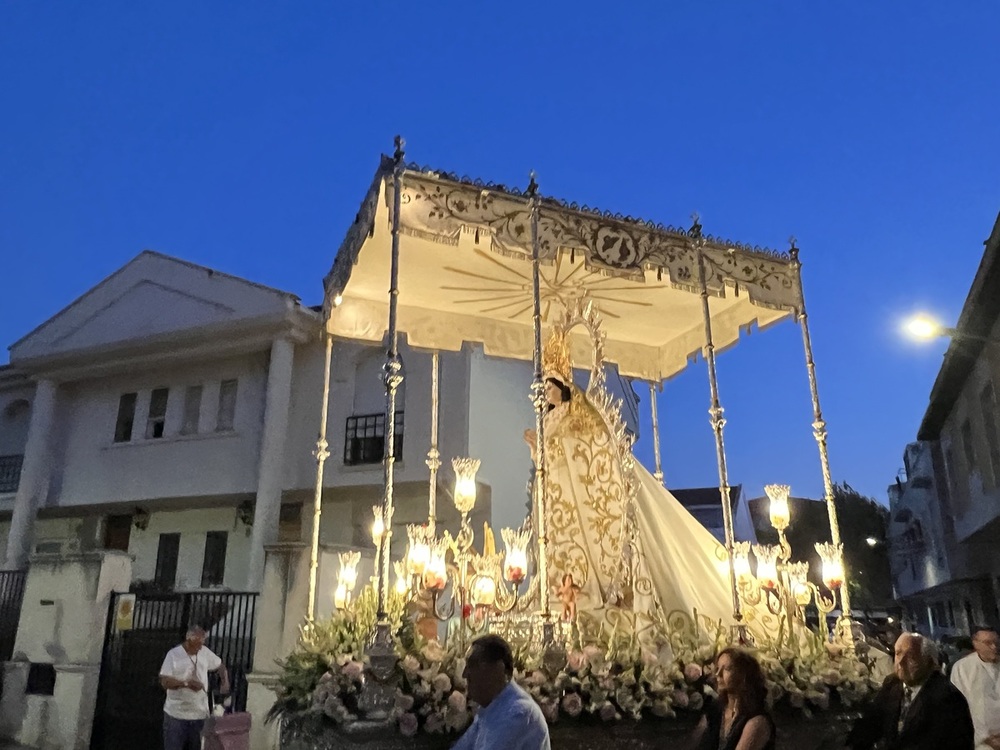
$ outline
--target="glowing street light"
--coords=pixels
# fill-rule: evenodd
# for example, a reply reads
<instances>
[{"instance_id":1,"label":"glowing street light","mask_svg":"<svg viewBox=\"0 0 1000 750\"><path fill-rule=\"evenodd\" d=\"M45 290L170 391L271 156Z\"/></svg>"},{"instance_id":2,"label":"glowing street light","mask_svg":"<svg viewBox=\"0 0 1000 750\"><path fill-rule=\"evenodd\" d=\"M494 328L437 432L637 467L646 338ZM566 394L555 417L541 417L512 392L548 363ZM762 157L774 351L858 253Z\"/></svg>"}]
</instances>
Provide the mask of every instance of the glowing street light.
<instances>
[{"instance_id":1,"label":"glowing street light","mask_svg":"<svg viewBox=\"0 0 1000 750\"><path fill-rule=\"evenodd\" d=\"M930 316L925 314L917 314L906 321L904 325L904 329L911 337L921 340L929 340L949 333L949 329L946 329L941 323Z\"/></svg>"},{"instance_id":2,"label":"glowing street light","mask_svg":"<svg viewBox=\"0 0 1000 750\"><path fill-rule=\"evenodd\" d=\"M1000 339L988 336L984 336L966 332L957 328L945 326L934 318L921 312L907 320L904 325L904 329L911 338L925 341L939 337L948 337L954 340L965 340L996 344L1000 344Z\"/></svg>"}]
</instances>

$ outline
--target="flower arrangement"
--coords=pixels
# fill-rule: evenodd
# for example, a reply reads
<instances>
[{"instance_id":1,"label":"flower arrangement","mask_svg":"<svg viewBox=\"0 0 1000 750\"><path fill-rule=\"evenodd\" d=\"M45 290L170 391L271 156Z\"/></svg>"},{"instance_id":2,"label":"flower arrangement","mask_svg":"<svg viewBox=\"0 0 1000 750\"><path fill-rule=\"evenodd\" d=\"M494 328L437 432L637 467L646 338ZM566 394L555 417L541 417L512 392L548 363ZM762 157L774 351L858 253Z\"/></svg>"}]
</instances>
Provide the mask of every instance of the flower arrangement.
<instances>
[{"instance_id":1,"label":"flower arrangement","mask_svg":"<svg viewBox=\"0 0 1000 750\"><path fill-rule=\"evenodd\" d=\"M712 685L715 655L728 644L728 632L722 626L675 613L648 627L641 645L634 628L602 628L567 652L564 666L555 672L543 664L538 649L515 649L515 679L533 696L549 722L589 720L608 723L624 720L662 719L700 711L706 699L715 695ZM349 613L337 613L332 620L303 632L300 647L284 662L278 701L270 716L310 709L318 711L339 725L357 719L357 699L364 682L364 640L374 621L373 603L363 594ZM448 646L425 640L406 626L401 600L393 605L399 659L396 701L392 717L402 735L461 733L474 716L465 696L464 657L451 638ZM870 663L856 655L832 652L817 638L810 642L807 635L795 651L764 645L756 652L767 676L771 705L808 713L828 710L834 702L848 707L870 697L881 684Z\"/></svg>"}]
</instances>

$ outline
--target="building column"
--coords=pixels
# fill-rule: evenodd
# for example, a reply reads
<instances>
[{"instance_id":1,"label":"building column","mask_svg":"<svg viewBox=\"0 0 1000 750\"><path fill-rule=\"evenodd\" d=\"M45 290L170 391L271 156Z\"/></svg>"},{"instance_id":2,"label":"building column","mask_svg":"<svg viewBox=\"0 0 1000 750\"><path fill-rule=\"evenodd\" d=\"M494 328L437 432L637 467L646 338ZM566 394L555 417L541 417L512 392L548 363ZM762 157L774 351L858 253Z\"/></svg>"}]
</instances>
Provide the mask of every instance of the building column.
<instances>
[{"instance_id":1,"label":"building column","mask_svg":"<svg viewBox=\"0 0 1000 750\"><path fill-rule=\"evenodd\" d=\"M294 344L286 338L278 338L272 345L266 392L265 408L258 466L258 480L255 504L247 587L247 591L259 591L262 582L264 566L265 546L277 542L282 491L285 446L288 424L294 352Z\"/></svg>"},{"instance_id":2,"label":"building column","mask_svg":"<svg viewBox=\"0 0 1000 750\"><path fill-rule=\"evenodd\" d=\"M8 570L26 570L33 543L34 525L40 500L47 487L50 465L50 435L55 413L57 386L53 380L41 380L37 383L31 411L28 434L20 480L16 495L8 541L7 556L4 568Z\"/></svg>"}]
</instances>

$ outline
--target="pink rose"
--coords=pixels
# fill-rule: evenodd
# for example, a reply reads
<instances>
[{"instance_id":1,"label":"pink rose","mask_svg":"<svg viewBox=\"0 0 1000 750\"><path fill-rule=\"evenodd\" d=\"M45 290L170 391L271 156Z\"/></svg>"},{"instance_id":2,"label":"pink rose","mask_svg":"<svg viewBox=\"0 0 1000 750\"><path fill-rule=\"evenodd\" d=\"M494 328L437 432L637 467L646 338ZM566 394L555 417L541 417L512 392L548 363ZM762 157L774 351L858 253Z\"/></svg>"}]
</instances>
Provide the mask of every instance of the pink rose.
<instances>
[{"instance_id":1,"label":"pink rose","mask_svg":"<svg viewBox=\"0 0 1000 750\"><path fill-rule=\"evenodd\" d=\"M450 710L463 713L467 711L467 700L464 694L456 690L452 692L448 699L448 706Z\"/></svg>"},{"instance_id":2,"label":"pink rose","mask_svg":"<svg viewBox=\"0 0 1000 750\"><path fill-rule=\"evenodd\" d=\"M447 674L439 673L432 678L432 686L435 691L442 694L451 690L452 687L451 680Z\"/></svg>"},{"instance_id":3,"label":"pink rose","mask_svg":"<svg viewBox=\"0 0 1000 750\"><path fill-rule=\"evenodd\" d=\"M361 682L363 677L364 670L364 666L361 662L355 661L350 661L343 666L343 675L348 679L355 682Z\"/></svg>"},{"instance_id":4,"label":"pink rose","mask_svg":"<svg viewBox=\"0 0 1000 750\"><path fill-rule=\"evenodd\" d=\"M663 700L657 700L652 703L651 710L652 714L660 718L670 717L673 713L670 708L669 704Z\"/></svg>"},{"instance_id":5,"label":"pink rose","mask_svg":"<svg viewBox=\"0 0 1000 750\"><path fill-rule=\"evenodd\" d=\"M443 716L439 712L435 711L428 716L425 722L425 730L430 733L442 733L445 724Z\"/></svg>"},{"instance_id":6,"label":"pink rose","mask_svg":"<svg viewBox=\"0 0 1000 750\"><path fill-rule=\"evenodd\" d=\"M611 721L619 717L613 704L609 701L605 701L601 706L599 711L599 715L602 720L606 722Z\"/></svg>"},{"instance_id":7,"label":"pink rose","mask_svg":"<svg viewBox=\"0 0 1000 750\"><path fill-rule=\"evenodd\" d=\"M404 736L411 737L417 733L418 727L418 720L416 715L410 712L405 712L399 716L399 729Z\"/></svg>"},{"instance_id":8,"label":"pink rose","mask_svg":"<svg viewBox=\"0 0 1000 750\"><path fill-rule=\"evenodd\" d=\"M601 666L605 663L605 655L602 649L594 645L588 645L583 649L584 656L587 662L593 667L597 668Z\"/></svg>"},{"instance_id":9,"label":"pink rose","mask_svg":"<svg viewBox=\"0 0 1000 750\"><path fill-rule=\"evenodd\" d=\"M410 711L414 705L414 700L413 696L400 693L398 693L396 699L396 706L398 710L405 712Z\"/></svg>"},{"instance_id":10,"label":"pink rose","mask_svg":"<svg viewBox=\"0 0 1000 750\"><path fill-rule=\"evenodd\" d=\"M681 709L686 709L689 705L689 697L685 690L674 690L672 697L672 704Z\"/></svg>"},{"instance_id":11,"label":"pink rose","mask_svg":"<svg viewBox=\"0 0 1000 750\"><path fill-rule=\"evenodd\" d=\"M569 670L576 672L582 670L586 663L586 657L582 652L574 650L569 653L567 659L567 666Z\"/></svg>"},{"instance_id":12,"label":"pink rose","mask_svg":"<svg viewBox=\"0 0 1000 750\"><path fill-rule=\"evenodd\" d=\"M703 675L703 668L699 665L694 663L690 663L684 667L684 677L689 682L694 682L700 679Z\"/></svg>"},{"instance_id":13,"label":"pink rose","mask_svg":"<svg viewBox=\"0 0 1000 750\"><path fill-rule=\"evenodd\" d=\"M568 715L575 718L581 714L583 707L583 702L581 696L577 693L569 693L562 699L562 708Z\"/></svg>"},{"instance_id":14,"label":"pink rose","mask_svg":"<svg viewBox=\"0 0 1000 750\"><path fill-rule=\"evenodd\" d=\"M704 704L704 696L700 693L693 693L689 698L689 708L695 711L699 711L703 708Z\"/></svg>"},{"instance_id":15,"label":"pink rose","mask_svg":"<svg viewBox=\"0 0 1000 750\"><path fill-rule=\"evenodd\" d=\"M541 702L540 706L547 722L551 724L557 722L559 711L559 703L554 699L548 699Z\"/></svg>"}]
</instances>

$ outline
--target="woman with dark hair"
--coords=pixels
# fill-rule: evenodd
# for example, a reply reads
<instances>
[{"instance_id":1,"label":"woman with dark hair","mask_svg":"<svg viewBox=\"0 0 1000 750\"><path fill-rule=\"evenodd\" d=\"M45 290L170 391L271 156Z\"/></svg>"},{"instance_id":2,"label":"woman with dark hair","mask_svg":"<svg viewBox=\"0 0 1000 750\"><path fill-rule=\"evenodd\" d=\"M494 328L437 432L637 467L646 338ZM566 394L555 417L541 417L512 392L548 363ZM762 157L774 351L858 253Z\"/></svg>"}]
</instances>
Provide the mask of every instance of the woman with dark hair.
<instances>
[{"instance_id":1,"label":"woman with dark hair","mask_svg":"<svg viewBox=\"0 0 1000 750\"><path fill-rule=\"evenodd\" d=\"M701 720L695 730L690 746L699 750L775 750L775 726L767 710L767 688L762 668L752 654L740 648L730 647L723 650L716 658L715 671L718 700L709 703Z\"/></svg>"}]
</instances>

